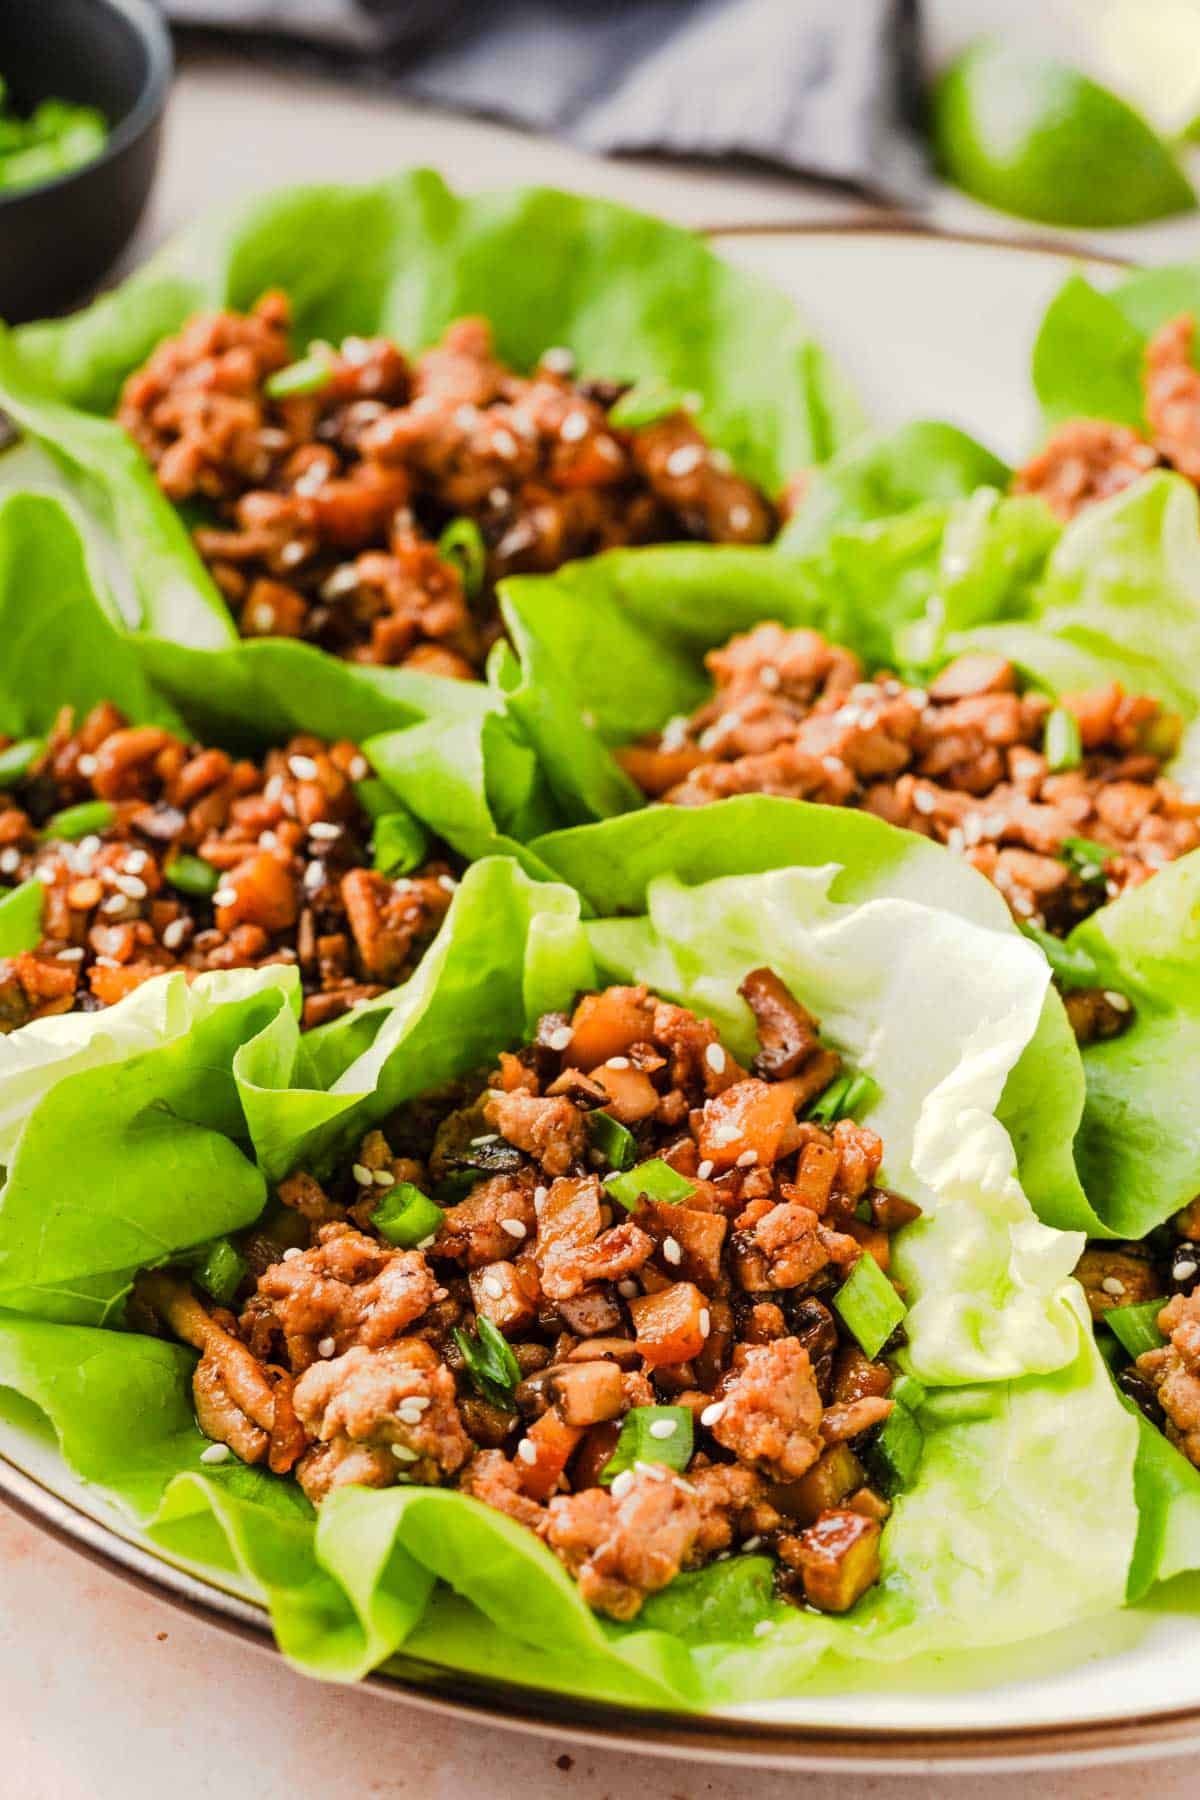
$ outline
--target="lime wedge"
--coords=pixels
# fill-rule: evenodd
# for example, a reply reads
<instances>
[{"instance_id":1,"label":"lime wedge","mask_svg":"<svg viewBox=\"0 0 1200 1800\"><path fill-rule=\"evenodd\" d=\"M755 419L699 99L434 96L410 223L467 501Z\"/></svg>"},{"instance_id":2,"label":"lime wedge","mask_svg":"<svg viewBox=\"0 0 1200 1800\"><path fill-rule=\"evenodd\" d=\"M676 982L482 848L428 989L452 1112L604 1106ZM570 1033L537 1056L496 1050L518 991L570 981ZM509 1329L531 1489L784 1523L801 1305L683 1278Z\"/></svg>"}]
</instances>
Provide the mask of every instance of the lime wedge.
<instances>
[{"instance_id":1,"label":"lime wedge","mask_svg":"<svg viewBox=\"0 0 1200 1800\"><path fill-rule=\"evenodd\" d=\"M1112 93L1066 65L1032 56L986 39L972 47L943 74L933 94L932 120L935 149L943 173L964 191L1004 212L1051 224L1080 227L1131 225L1193 208L1197 202L1191 186L1160 139L1137 113Z\"/></svg>"}]
</instances>

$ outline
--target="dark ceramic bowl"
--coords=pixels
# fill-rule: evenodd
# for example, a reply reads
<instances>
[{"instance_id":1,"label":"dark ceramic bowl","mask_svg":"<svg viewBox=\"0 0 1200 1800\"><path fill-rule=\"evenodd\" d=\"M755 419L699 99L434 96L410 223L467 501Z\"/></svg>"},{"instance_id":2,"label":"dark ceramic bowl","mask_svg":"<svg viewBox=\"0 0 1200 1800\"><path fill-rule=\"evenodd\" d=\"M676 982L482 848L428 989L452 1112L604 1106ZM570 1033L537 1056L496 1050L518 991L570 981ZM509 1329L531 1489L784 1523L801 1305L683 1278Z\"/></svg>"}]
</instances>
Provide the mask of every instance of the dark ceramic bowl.
<instances>
[{"instance_id":1,"label":"dark ceramic bowl","mask_svg":"<svg viewBox=\"0 0 1200 1800\"><path fill-rule=\"evenodd\" d=\"M172 70L172 52L167 28L147 0L0 0L0 70L15 104L23 113L43 98L57 97L98 107L109 119L110 136L100 157L44 184L0 194L0 318L15 322L62 309L83 297L102 279L132 235L144 209L158 162L162 119Z\"/></svg>"}]
</instances>

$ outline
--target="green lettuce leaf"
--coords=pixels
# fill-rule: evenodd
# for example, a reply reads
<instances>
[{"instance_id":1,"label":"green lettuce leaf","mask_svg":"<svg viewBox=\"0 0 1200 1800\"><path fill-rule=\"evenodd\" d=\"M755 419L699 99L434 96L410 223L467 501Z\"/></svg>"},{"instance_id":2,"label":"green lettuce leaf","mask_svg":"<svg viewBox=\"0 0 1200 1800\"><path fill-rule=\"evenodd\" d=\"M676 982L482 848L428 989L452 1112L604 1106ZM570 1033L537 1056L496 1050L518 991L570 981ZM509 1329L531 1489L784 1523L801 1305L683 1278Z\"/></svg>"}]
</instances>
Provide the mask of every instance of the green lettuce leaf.
<instances>
[{"instance_id":1,"label":"green lettuce leaf","mask_svg":"<svg viewBox=\"0 0 1200 1800\"><path fill-rule=\"evenodd\" d=\"M1136 271L1102 292L1079 273L1073 274L1054 297L1041 324L1033 353L1033 383L1049 427L1074 418L1104 418L1144 431L1146 427L1141 374L1146 341L1161 325L1185 312L1200 317L1200 264L1190 263Z\"/></svg>"}]
</instances>

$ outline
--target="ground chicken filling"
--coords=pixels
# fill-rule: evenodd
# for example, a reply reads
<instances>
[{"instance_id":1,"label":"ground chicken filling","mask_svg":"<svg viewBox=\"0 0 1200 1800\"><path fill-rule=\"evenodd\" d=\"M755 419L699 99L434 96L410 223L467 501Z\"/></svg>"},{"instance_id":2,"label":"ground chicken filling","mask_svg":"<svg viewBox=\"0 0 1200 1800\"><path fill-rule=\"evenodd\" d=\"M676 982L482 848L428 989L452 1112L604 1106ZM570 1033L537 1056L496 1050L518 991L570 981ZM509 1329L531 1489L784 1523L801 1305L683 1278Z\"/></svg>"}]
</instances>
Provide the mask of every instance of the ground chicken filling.
<instances>
[{"instance_id":1,"label":"ground chicken filling","mask_svg":"<svg viewBox=\"0 0 1200 1800\"><path fill-rule=\"evenodd\" d=\"M162 489L173 501L207 501L218 519L194 532L198 548L236 614L242 635L300 637L353 660L466 677L477 675L499 630L493 584L511 572L549 572L566 561L616 546L684 538L733 543L763 543L777 529L774 508L702 435L684 409L625 430L612 415L628 384L575 379L570 352L549 348L531 376L518 376L495 359L488 321L470 316L450 325L440 345L411 360L387 338L347 338L338 349L318 344L296 365L287 296L272 291L248 313L198 314L126 381L117 417L153 465ZM452 521L468 522L478 531L482 590L473 596L456 557L439 554L438 537Z\"/></svg>"},{"instance_id":2,"label":"ground chicken filling","mask_svg":"<svg viewBox=\"0 0 1200 1800\"><path fill-rule=\"evenodd\" d=\"M1111 1331L1120 1354L1116 1357L1118 1386L1194 1465L1200 1468L1200 1203L1197 1199L1142 1242L1090 1244L1075 1271L1086 1293L1094 1324ZM1137 1335L1118 1331L1122 1309L1136 1309ZM1147 1342L1152 1347L1136 1350L1132 1347Z\"/></svg>"},{"instance_id":3,"label":"ground chicken filling","mask_svg":"<svg viewBox=\"0 0 1200 1800\"><path fill-rule=\"evenodd\" d=\"M709 1022L638 987L584 995L572 1013L543 1016L534 1042L458 1093L415 1104L361 1142L354 1164L326 1186L299 1172L280 1185L278 1209L244 1243L225 1305L213 1306L182 1270L141 1276L129 1322L172 1332L202 1352L193 1386L210 1462L228 1453L295 1475L315 1504L343 1484L448 1483L528 1526L562 1559L590 1606L624 1621L679 1573L738 1550L770 1549L778 1559L780 1591L823 1610L844 1611L877 1579L887 1480L869 1473L892 1410L894 1329L869 1359L841 1318L848 1276L868 1277L903 1316L888 1269L890 1236L920 1210L877 1184L883 1148L875 1133L820 1103L840 1069L811 1017L770 970L756 970L741 988L757 1019L760 1048L752 1072L738 1065Z\"/></svg>"},{"instance_id":4,"label":"ground chicken filling","mask_svg":"<svg viewBox=\"0 0 1200 1800\"><path fill-rule=\"evenodd\" d=\"M257 763L189 744L156 726L129 726L114 706L103 702L78 725L65 708L45 744L0 742L0 761L25 760L19 777L0 780L0 899L25 882L42 883L41 938L34 949L0 960L0 1033L47 1015L112 1005L143 982L168 970L204 971L287 963L299 965L304 987L304 1024L314 1027L405 979L448 910L456 881L447 862L427 862L410 876L385 875L371 865L372 820L358 797L370 767L355 745L302 735Z\"/></svg>"},{"instance_id":5,"label":"ground chicken filling","mask_svg":"<svg viewBox=\"0 0 1200 1800\"><path fill-rule=\"evenodd\" d=\"M1167 467L1200 486L1200 373L1191 362L1196 320L1186 313L1165 324L1147 343L1142 370L1147 436L1124 425L1098 419L1070 420L1053 433L1042 450L1014 476L1013 492L1039 495L1057 516L1066 521L1092 503L1112 497L1155 467Z\"/></svg>"},{"instance_id":6,"label":"ground chicken filling","mask_svg":"<svg viewBox=\"0 0 1200 1800\"><path fill-rule=\"evenodd\" d=\"M1179 723L1149 697L1126 695L1119 685L1050 699L1031 690L1021 694L1014 665L993 654L967 654L948 665L925 690L884 674L865 680L857 656L813 631L765 623L708 655L715 693L694 715L673 719L661 734L621 750L618 759L647 796L678 805L697 805L732 795L762 793L860 808L957 850L1000 889L1017 920L1061 935L1108 900L1145 881L1165 864L1200 847L1200 804L1187 799L1162 770L1179 742ZM1129 1018L1128 1002L1120 995L1079 987L1064 996L1078 1034L1084 1041L1120 1032Z\"/></svg>"}]
</instances>

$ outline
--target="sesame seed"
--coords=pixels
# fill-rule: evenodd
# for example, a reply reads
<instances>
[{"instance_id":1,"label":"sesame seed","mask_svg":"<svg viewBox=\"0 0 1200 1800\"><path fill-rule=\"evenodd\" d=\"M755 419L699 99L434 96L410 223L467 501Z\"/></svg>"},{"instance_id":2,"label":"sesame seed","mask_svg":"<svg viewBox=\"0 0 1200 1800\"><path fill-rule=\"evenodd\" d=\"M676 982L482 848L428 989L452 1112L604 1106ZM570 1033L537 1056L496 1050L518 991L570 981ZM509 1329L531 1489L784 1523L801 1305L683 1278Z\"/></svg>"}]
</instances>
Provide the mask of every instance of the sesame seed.
<instances>
[{"instance_id":1,"label":"sesame seed","mask_svg":"<svg viewBox=\"0 0 1200 1800\"><path fill-rule=\"evenodd\" d=\"M713 1172L714 1165L711 1160L705 1159L698 1164L697 1173L697 1178L701 1180L706 1180L710 1178Z\"/></svg>"},{"instance_id":2,"label":"sesame seed","mask_svg":"<svg viewBox=\"0 0 1200 1800\"><path fill-rule=\"evenodd\" d=\"M702 1338L707 1339L711 1331L711 1316L708 1308L702 1308L699 1315L698 1322L700 1333Z\"/></svg>"},{"instance_id":3,"label":"sesame seed","mask_svg":"<svg viewBox=\"0 0 1200 1800\"><path fill-rule=\"evenodd\" d=\"M507 460L514 460L519 455L519 448L516 437L506 428L501 427L493 431L492 438L492 447L496 454Z\"/></svg>"},{"instance_id":4,"label":"sesame seed","mask_svg":"<svg viewBox=\"0 0 1200 1800\"><path fill-rule=\"evenodd\" d=\"M283 546L278 558L280 565L284 567L293 567L303 560L307 554L307 548L302 540L292 540Z\"/></svg>"},{"instance_id":5,"label":"sesame seed","mask_svg":"<svg viewBox=\"0 0 1200 1800\"><path fill-rule=\"evenodd\" d=\"M231 1452L230 1446L224 1443L212 1442L200 1454L199 1460L203 1463L212 1465L222 1463L229 1459Z\"/></svg>"},{"instance_id":6,"label":"sesame seed","mask_svg":"<svg viewBox=\"0 0 1200 1800\"><path fill-rule=\"evenodd\" d=\"M169 922L164 928L162 934L162 942L165 947L172 950L179 948L187 936L189 922L183 918L178 918Z\"/></svg>"},{"instance_id":7,"label":"sesame seed","mask_svg":"<svg viewBox=\"0 0 1200 1800\"><path fill-rule=\"evenodd\" d=\"M85 953L83 948L78 947L64 949L56 953L56 959L66 962L74 962L82 960Z\"/></svg>"},{"instance_id":8,"label":"sesame seed","mask_svg":"<svg viewBox=\"0 0 1200 1800\"><path fill-rule=\"evenodd\" d=\"M145 851L139 849L131 852L126 856L124 864L125 870L131 874L139 874L147 865L150 859Z\"/></svg>"},{"instance_id":9,"label":"sesame seed","mask_svg":"<svg viewBox=\"0 0 1200 1800\"><path fill-rule=\"evenodd\" d=\"M532 1466L537 1462L537 1449L531 1440L524 1438L518 1443L516 1455L526 1464Z\"/></svg>"},{"instance_id":10,"label":"sesame seed","mask_svg":"<svg viewBox=\"0 0 1200 1800\"><path fill-rule=\"evenodd\" d=\"M401 1402L397 1408L397 1417L401 1423L410 1426L418 1426L421 1422L421 1408L416 1407L409 1399Z\"/></svg>"},{"instance_id":11,"label":"sesame seed","mask_svg":"<svg viewBox=\"0 0 1200 1800\"><path fill-rule=\"evenodd\" d=\"M926 790L916 790L913 795L912 802L915 811L924 816L930 816L936 809L936 798Z\"/></svg>"},{"instance_id":12,"label":"sesame seed","mask_svg":"<svg viewBox=\"0 0 1200 1800\"><path fill-rule=\"evenodd\" d=\"M690 1496L695 1496L698 1492L697 1488L693 1485L679 1476L672 1477L672 1485L679 1491Z\"/></svg>"},{"instance_id":13,"label":"sesame seed","mask_svg":"<svg viewBox=\"0 0 1200 1800\"><path fill-rule=\"evenodd\" d=\"M676 1422L668 1419L653 1421L649 1426L649 1435L658 1440L665 1440L675 1435L677 1428Z\"/></svg>"},{"instance_id":14,"label":"sesame seed","mask_svg":"<svg viewBox=\"0 0 1200 1800\"><path fill-rule=\"evenodd\" d=\"M1102 1290L1111 1296L1119 1296L1124 1294L1125 1286L1118 1278L1111 1276L1104 1278L1101 1283Z\"/></svg>"},{"instance_id":15,"label":"sesame seed","mask_svg":"<svg viewBox=\"0 0 1200 1800\"><path fill-rule=\"evenodd\" d=\"M1191 1259L1177 1262L1174 1266L1172 1272L1173 1278L1177 1280L1187 1280L1196 1274L1198 1265Z\"/></svg>"},{"instance_id":16,"label":"sesame seed","mask_svg":"<svg viewBox=\"0 0 1200 1800\"><path fill-rule=\"evenodd\" d=\"M631 1299L638 1296L640 1290L637 1281L631 1278L625 1278L618 1282L618 1291L625 1299Z\"/></svg>"},{"instance_id":17,"label":"sesame seed","mask_svg":"<svg viewBox=\"0 0 1200 1800\"><path fill-rule=\"evenodd\" d=\"M376 1169L373 1175L374 1184L382 1188L391 1188L397 1183L394 1173L389 1169Z\"/></svg>"},{"instance_id":18,"label":"sesame seed","mask_svg":"<svg viewBox=\"0 0 1200 1800\"><path fill-rule=\"evenodd\" d=\"M733 472L733 461L727 452L719 448L711 448L708 453L710 464L720 472L728 474ZM742 523L749 523L751 516L749 509L743 505L731 507L730 512L731 521L737 522L734 518L734 514L740 511L746 515Z\"/></svg>"},{"instance_id":19,"label":"sesame seed","mask_svg":"<svg viewBox=\"0 0 1200 1800\"><path fill-rule=\"evenodd\" d=\"M272 632L275 621L274 607L268 602L259 600L248 609L248 622L253 631L266 635Z\"/></svg>"},{"instance_id":20,"label":"sesame seed","mask_svg":"<svg viewBox=\"0 0 1200 1800\"><path fill-rule=\"evenodd\" d=\"M333 841L341 835L341 827L336 823L325 821L316 821L311 824L308 829L309 836L320 841Z\"/></svg>"},{"instance_id":21,"label":"sesame seed","mask_svg":"<svg viewBox=\"0 0 1200 1800\"><path fill-rule=\"evenodd\" d=\"M355 1163L352 1167L352 1174L354 1179L359 1185L368 1186L373 1185L373 1171L360 1163Z\"/></svg>"},{"instance_id":22,"label":"sesame seed","mask_svg":"<svg viewBox=\"0 0 1200 1800\"><path fill-rule=\"evenodd\" d=\"M610 1491L614 1500L622 1501L635 1485L635 1475L633 1471L628 1469L620 1472L612 1481Z\"/></svg>"},{"instance_id":23,"label":"sesame seed","mask_svg":"<svg viewBox=\"0 0 1200 1800\"><path fill-rule=\"evenodd\" d=\"M501 510L507 507L511 500L511 492L499 484L490 489L487 496L488 502L494 509Z\"/></svg>"},{"instance_id":24,"label":"sesame seed","mask_svg":"<svg viewBox=\"0 0 1200 1800\"><path fill-rule=\"evenodd\" d=\"M436 1302L440 1302L445 1300L448 1296L448 1290L444 1287L438 1287L433 1290L432 1298Z\"/></svg>"},{"instance_id":25,"label":"sesame seed","mask_svg":"<svg viewBox=\"0 0 1200 1800\"><path fill-rule=\"evenodd\" d=\"M332 601L342 597L356 590L359 584L358 572L354 564L343 564L334 570L321 586L319 592L322 599Z\"/></svg>"},{"instance_id":26,"label":"sesame seed","mask_svg":"<svg viewBox=\"0 0 1200 1800\"><path fill-rule=\"evenodd\" d=\"M473 429L478 419L478 410L470 404L464 404L457 407L452 415L454 424L461 430L468 431Z\"/></svg>"},{"instance_id":27,"label":"sesame seed","mask_svg":"<svg viewBox=\"0 0 1200 1800\"><path fill-rule=\"evenodd\" d=\"M502 1298L504 1290L503 1286L499 1279L491 1275L482 1277L481 1285L483 1293L493 1299Z\"/></svg>"},{"instance_id":28,"label":"sesame seed","mask_svg":"<svg viewBox=\"0 0 1200 1800\"><path fill-rule=\"evenodd\" d=\"M547 1038L547 1046L556 1052L563 1052L569 1045L573 1036L573 1031L568 1025L554 1029Z\"/></svg>"},{"instance_id":29,"label":"sesame seed","mask_svg":"<svg viewBox=\"0 0 1200 1800\"><path fill-rule=\"evenodd\" d=\"M293 1246L284 1250L282 1260L287 1261L295 1260L299 1258L303 1255L303 1251L299 1247Z\"/></svg>"},{"instance_id":30,"label":"sesame seed","mask_svg":"<svg viewBox=\"0 0 1200 1800\"><path fill-rule=\"evenodd\" d=\"M771 1634L775 1628L773 1622L768 1620L764 1620L755 1625L753 1632L754 1637L762 1638Z\"/></svg>"},{"instance_id":31,"label":"sesame seed","mask_svg":"<svg viewBox=\"0 0 1200 1800\"><path fill-rule=\"evenodd\" d=\"M479 1135L470 1139L470 1147L480 1147L492 1144L499 1141L499 1134L494 1132Z\"/></svg>"},{"instance_id":32,"label":"sesame seed","mask_svg":"<svg viewBox=\"0 0 1200 1800\"><path fill-rule=\"evenodd\" d=\"M742 1168L747 1168L752 1166L758 1161L758 1152L753 1149L749 1149L739 1154L736 1159L736 1166Z\"/></svg>"},{"instance_id":33,"label":"sesame seed","mask_svg":"<svg viewBox=\"0 0 1200 1800\"><path fill-rule=\"evenodd\" d=\"M117 875L116 884L120 891L134 901L146 898L148 891L147 884L139 877L135 875Z\"/></svg>"},{"instance_id":34,"label":"sesame seed","mask_svg":"<svg viewBox=\"0 0 1200 1800\"><path fill-rule=\"evenodd\" d=\"M1121 1014L1130 1010L1130 1002L1127 996L1115 990L1104 990L1103 998L1113 1010Z\"/></svg>"},{"instance_id":35,"label":"sesame seed","mask_svg":"<svg viewBox=\"0 0 1200 1800\"><path fill-rule=\"evenodd\" d=\"M568 375L575 369L575 357L573 352L565 346L553 346L543 352L540 361L543 368L553 374Z\"/></svg>"},{"instance_id":36,"label":"sesame seed","mask_svg":"<svg viewBox=\"0 0 1200 1800\"><path fill-rule=\"evenodd\" d=\"M289 771L295 779L302 781L311 781L316 779L318 774L318 766L312 758L304 755L297 754L289 757L288 762Z\"/></svg>"},{"instance_id":37,"label":"sesame seed","mask_svg":"<svg viewBox=\"0 0 1200 1800\"><path fill-rule=\"evenodd\" d=\"M574 410L566 415L560 427L559 435L564 442L577 442L586 436L589 428L589 421L587 416L582 410Z\"/></svg>"},{"instance_id":38,"label":"sesame seed","mask_svg":"<svg viewBox=\"0 0 1200 1800\"><path fill-rule=\"evenodd\" d=\"M767 664L760 668L758 678L761 686L770 691L775 691L779 689L782 683L782 677L778 668L773 665Z\"/></svg>"},{"instance_id":39,"label":"sesame seed","mask_svg":"<svg viewBox=\"0 0 1200 1800\"><path fill-rule=\"evenodd\" d=\"M752 1552L758 1549L762 1542L762 1538L760 1534L755 1534L744 1541L742 1548L745 1552Z\"/></svg>"},{"instance_id":40,"label":"sesame seed","mask_svg":"<svg viewBox=\"0 0 1200 1800\"><path fill-rule=\"evenodd\" d=\"M526 1228L520 1219L513 1218L501 1220L501 1229L514 1239L521 1240L526 1237Z\"/></svg>"},{"instance_id":41,"label":"sesame seed","mask_svg":"<svg viewBox=\"0 0 1200 1800\"><path fill-rule=\"evenodd\" d=\"M336 1352L336 1340L332 1337L325 1337L320 1339L317 1346L318 1354L323 1358L328 1359L333 1357Z\"/></svg>"},{"instance_id":42,"label":"sesame seed","mask_svg":"<svg viewBox=\"0 0 1200 1800\"><path fill-rule=\"evenodd\" d=\"M125 912L128 906L128 899L123 894L113 894L101 903L100 910L107 915L117 915Z\"/></svg>"},{"instance_id":43,"label":"sesame seed","mask_svg":"<svg viewBox=\"0 0 1200 1800\"><path fill-rule=\"evenodd\" d=\"M406 1463L412 1463L418 1461L418 1453L407 1446L399 1443L392 1443L391 1448L392 1455L399 1461Z\"/></svg>"},{"instance_id":44,"label":"sesame seed","mask_svg":"<svg viewBox=\"0 0 1200 1800\"><path fill-rule=\"evenodd\" d=\"M751 509L744 503L739 502L731 506L728 514L730 526L736 531L748 530L753 521L753 515Z\"/></svg>"},{"instance_id":45,"label":"sesame seed","mask_svg":"<svg viewBox=\"0 0 1200 1800\"><path fill-rule=\"evenodd\" d=\"M366 778L369 772L369 765L366 759L360 755L353 757L349 765L348 772L352 780L361 780Z\"/></svg>"},{"instance_id":46,"label":"sesame seed","mask_svg":"<svg viewBox=\"0 0 1200 1800\"><path fill-rule=\"evenodd\" d=\"M101 955L97 955L95 959L95 966L109 968L117 968L121 966L117 959L109 956Z\"/></svg>"},{"instance_id":47,"label":"sesame seed","mask_svg":"<svg viewBox=\"0 0 1200 1800\"><path fill-rule=\"evenodd\" d=\"M635 1472L659 1482L668 1479L669 1471L661 1464L650 1463L640 1460L635 1460L634 1467Z\"/></svg>"},{"instance_id":48,"label":"sesame seed","mask_svg":"<svg viewBox=\"0 0 1200 1800\"><path fill-rule=\"evenodd\" d=\"M669 1235L663 1240L662 1249L664 1259L673 1266L680 1265L682 1258L682 1249L675 1236Z\"/></svg>"},{"instance_id":49,"label":"sesame seed","mask_svg":"<svg viewBox=\"0 0 1200 1800\"><path fill-rule=\"evenodd\" d=\"M229 907L236 904L238 898L237 889L230 887L220 887L213 893L213 904L219 908Z\"/></svg>"},{"instance_id":50,"label":"sesame seed","mask_svg":"<svg viewBox=\"0 0 1200 1800\"><path fill-rule=\"evenodd\" d=\"M445 891L449 893L454 893L458 887L458 883L455 878L448 874L442 874L437 877L438 885Z\"/></svg>"},{"instance_id":51,"label":"sesame seed","mask_svg":"<svg viewBox=\"0 0 1200 1800\"><path fill-rule=\"evenodd\" d=\"M725 1413L727 1405L726 1400L718 1400L711 1403L703 1409L700 1415L700 1424L707 1428L716 1424Z\"/></svg>"},{"instance_id":52,"label":"sesame seed","mask_svg":"<svg viewBox=\"0 0 1200 1800\"><path fill-rule=\"evenodd\" d=\"M21 854L17 848L11 847L0 853L0 872L7 874L15 873L20 866Z\"/></svg>"},{"instance_id":53,"label":"sesame seed","mask_svg":"<svg viewBox=\"0 0 1200 1800\"><path fill-rule=\"evenodd\" d=\"M695 471L704 460L705 452L701 446L693 444L685 444L672 451L667 457L664 465L666 473L672 477L683 477Z\"/></svg>"},{"instance_id":54,"label":"sesame seed","mask_svg":"<svg viewBox=\"0 0 1200 1800\"><path fill-rule=\"evenodd\" d=\"M536 1212L540 1213L547 1200L549 1190L544 1186L539 1185L534 1189L533 1202Z\"/></svg>"},{"instance_id":55,"label":"sesame seed","mask_svg":"<svg viewBox=\"0 0 1200 1800\"><path fill-rule=\"evenodd\" d=\"M727 1060L726 1054L721 1044L713 1043L708 1045L705 1051L705 1059L710 1069L718 1075L725 1071Z\"/></svg>"},{"instance_id":56,"label":"sesame seed","mask_svg":"<svg viewBox=\"0 0 1200 1800\"><path fill-rule=\"evenodd\" d=\"M95 754L85 753L78 757L76 766L79 774L86 778L90 778L96 774L98 763Z\"/></svg>"},{"instance_id":57,"label":"sesame seed","mask_svg":"<svg viewBox=\"0 0 1200 1800\"><path fill-rule=\"evenodd\" d=\"M307 893L315 893L324 885L326 877L324 866L320 861L313 860L306 865L303 875L303 884Z\"/></svg>"},{"instance_id":58,"label":"sesame seed","mask_svg":"<svg viewBox=\"0 0 1200 1800\"><path fill-rule=\"evenodd\" d=\"M416 1248L421 1251L425 1251L433 1246L436 1240L436 1231L418 1241Z\"/></svg>"},{"instance_id":59,"label":"sesame seed","mask_svg":"<svg viewBox=\"0 0 1200 1800\"><path fill-rule=\"evenodd\" d=\"M628 1070L631 1066L630 1060L627 1056L618 1056L609 1058L605 1066L614 1070Z\"/></svg>"}]
</instances>

